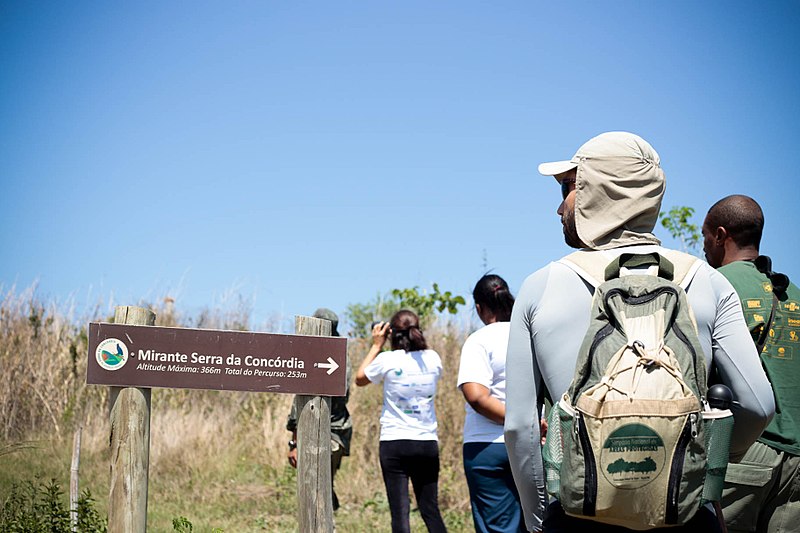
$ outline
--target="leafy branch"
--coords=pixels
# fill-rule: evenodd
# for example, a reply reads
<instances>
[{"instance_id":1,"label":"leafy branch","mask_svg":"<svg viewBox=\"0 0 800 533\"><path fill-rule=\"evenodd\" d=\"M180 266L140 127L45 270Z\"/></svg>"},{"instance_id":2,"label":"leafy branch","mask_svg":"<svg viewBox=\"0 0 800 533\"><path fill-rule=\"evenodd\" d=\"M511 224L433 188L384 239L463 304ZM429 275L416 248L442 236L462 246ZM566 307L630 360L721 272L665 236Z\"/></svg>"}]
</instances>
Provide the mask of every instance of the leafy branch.
<instances>
[{"instance_id":1,"label":"leafy branch","mask_svg":"<svg viewBox=\"0 0 800 533\"><path fill-rule=\"evenodd\" d=\"M393 289L387 296L378 295L372 302L351 304L346 308L345 315L352 327L351 334L356 337L367 338L370 334L370 327L373 322L390 319L393 314L401 309L409 309L413 311L419 316L421 325L424 328L431 324L438 313L457 314L458 306L467 304L463 296L455 295L450 291L442 292L437 283L432 283L432 292L422 291L418 286L402 289Z\"/></svg>"},{"instance_id":2,"label":"leafy branch","mask_svg":"<svg viewBox=\"0 0 800 533\"><path fill-rule=\"evenodd\" d=\"M701 234L697 225L690 221L695 212L695 208L684 206L674 206L668 213L660 212L659 216L661 224L670 234L673 238L679 241L684 252L692 253L696 254L699 249Z\"/></svg>"}]
</instances>

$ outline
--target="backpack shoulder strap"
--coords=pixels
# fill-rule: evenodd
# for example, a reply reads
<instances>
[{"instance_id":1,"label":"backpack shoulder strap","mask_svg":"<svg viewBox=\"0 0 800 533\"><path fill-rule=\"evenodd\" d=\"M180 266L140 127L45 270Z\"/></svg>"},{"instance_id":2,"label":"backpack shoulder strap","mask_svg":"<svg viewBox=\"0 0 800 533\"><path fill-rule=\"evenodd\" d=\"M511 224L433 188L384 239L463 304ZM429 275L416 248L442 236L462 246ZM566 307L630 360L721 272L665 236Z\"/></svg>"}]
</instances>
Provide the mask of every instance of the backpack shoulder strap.
<instances>
[{"instance_id":1,"label":"backpack shoulder strap","mask_svg":"<svg viewBox=\"0 0 800 533\"><path fill-rule=\"evenodd\" d=\"M557 262L566 266L572 270L588 283L595 289L601 285L605 280L605 268L613 258L607 256L601 251L577 251L564 257Z\"/></svg>"},{"instance_id":2,"label":"backpack shoulder strap","mask_svg":"<svg viewBox=\"0 0 800 533\"><path fill-rule=\"evenodd\" d=\"M700 259L692 255L674 250L663 250L663 256L669 260L674 265L674 283L678 285L685 290L691 282L694 276L703 263Z\"/></svg>"},{"instance_id":3,"label":"backpack shoulder strap","mask_svg":"<svg viewBox=\"0 0 800 533\"><path fill-rule=\"evenodd\" d=\"M586 251L581 250L573 253L557 261L571 269L595 289L604 282L606 268L614 258L600 251ZM674 268L673 282L685 290L702 264L701 260L694 256L673 250L661 250L660 254L672 263Z\"/></svg>"}]
</instances>

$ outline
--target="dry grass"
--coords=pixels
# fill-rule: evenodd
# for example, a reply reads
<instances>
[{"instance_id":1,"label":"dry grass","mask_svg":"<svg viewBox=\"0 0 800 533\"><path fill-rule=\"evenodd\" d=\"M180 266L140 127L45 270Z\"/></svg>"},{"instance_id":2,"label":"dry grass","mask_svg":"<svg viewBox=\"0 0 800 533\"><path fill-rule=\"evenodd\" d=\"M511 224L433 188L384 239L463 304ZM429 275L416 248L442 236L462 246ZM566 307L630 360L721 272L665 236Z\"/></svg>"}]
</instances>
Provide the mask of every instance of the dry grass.
<instances>
[{"instance_id":1,"label":"dry grass","mask_svg":"<svg viewBox=\"0 0 800 533\"><path fill-rule=\"evenodd\" d=\"M166 389L153 389L152 400L150 473L148 521L150 531L171 531L172 518L185 515L200 532L216 527L229 531L296 531L295 471L287 466L285 423L292 397L288 395ZM90 488L103 515L107 504L109 435L106 387L85 386L87 352L85 328L89 318L76 319L73 312L38 303L34 288L18 293L13 288L0 295L0 374L6 378L0 382L0 501L12 483L36 477L54 478L67 487L73 430L83 425L81 486ZM355 427L350 457L346 458L335 482L342 505L336 517L338 531L389 531L388 512L378 459L379 417L383 398L380 385L351 389L350 409ZM463 399L455 387L460 348L470 329L470 324L444 323L430 327L426 333L429 344L441 354L444 370L436 402L439 425L441 463L440 504L451 531L470 530L469 501L461 463L461 432L464 414ZM248 302L234 298L231 310L205 310L196 318L182 316L169 298L155 306L158 325L243 329L250 323ZM350 364L357 365L369 347L362 341L349 342ZM425 530L417 513L412 513L413 530Z\"/></svg>"},{"instance_id":2,"label":"dry grass","mask_svg":"<svg viewBox=\"0 0 800 533\"><path fill-rule=\"evenodd\" d=\"M35 288L32 287L18 294L13 288L0 295L0 374L3 378L0 382L0 435L6 442L18 440L45 430L60 438L74 421L81 416L79 409L97 399L95 394L83 384L86 368L86 336L70 318L68 313L61 312L52 305L46 306L35 299Z\"/></svg>"}]
</instances>

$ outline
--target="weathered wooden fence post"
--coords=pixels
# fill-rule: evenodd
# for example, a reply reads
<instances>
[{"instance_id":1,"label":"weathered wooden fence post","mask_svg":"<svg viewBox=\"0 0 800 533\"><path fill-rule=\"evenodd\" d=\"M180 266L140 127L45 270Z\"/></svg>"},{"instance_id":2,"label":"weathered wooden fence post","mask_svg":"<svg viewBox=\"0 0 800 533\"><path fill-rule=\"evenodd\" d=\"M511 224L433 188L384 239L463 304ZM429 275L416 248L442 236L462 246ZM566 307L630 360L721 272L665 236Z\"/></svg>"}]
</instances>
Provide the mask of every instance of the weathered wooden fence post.
<instances>
[{"instance_id":1,"label":"weathered wooden fence post","mask_svg":"<svg viewBox=\"0 0 800 533\"><path fill-rule=\"evenodd\" d=\"M137 533L146 531L149 457L151 388L111 387L110 396L110 409L111 431L110 443L111 453L111 467L108 520L108 531L113 532ZM118 306L115 311L115 323L120 324L153 326L155 322L155 313L143 308L130 306Z\"/></svg>"},{"instance_id":2,"label":"weathered wooden fence post","mask_svg":"<svg viewBox=\"0 0 800 533\"><path fill-rule=\"evenodd\" d=\"M77 532L78 518L78 501L80 497L79 490L80 451L81 445L82 425L74 432L73 450L70 473L70 509L71 531Z\"/></svg>"},{"instance_id":3,"label":"weathered wooden fence post","mask_svg":"<svg viewBox=\"0 0 800 533\"><path fill-rule=\"evenodd\" d=\"M331 488L331 464L330 397L299 395L295 399L298 416L298 428L297 432L298 452L297 490L298 500L298 524L300 533L333 532L333 514ZM331 323L326 320L303 316L297 316L295 320L295 332L299 335L329 336L331 332Z\"/></svg>"}]
</instances>

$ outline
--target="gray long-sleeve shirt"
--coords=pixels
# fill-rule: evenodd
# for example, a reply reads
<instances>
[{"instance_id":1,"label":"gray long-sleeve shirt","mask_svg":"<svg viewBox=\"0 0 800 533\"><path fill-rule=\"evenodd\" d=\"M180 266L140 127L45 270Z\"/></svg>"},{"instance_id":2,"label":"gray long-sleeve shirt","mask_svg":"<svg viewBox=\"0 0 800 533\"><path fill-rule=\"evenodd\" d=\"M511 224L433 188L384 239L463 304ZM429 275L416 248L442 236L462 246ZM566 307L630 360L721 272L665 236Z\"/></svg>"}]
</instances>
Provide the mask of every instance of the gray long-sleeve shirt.
<instances>
[{"instance_id":1,"label":"gray long-sleeve shirt","mask_svg":"<svg viewBox=\"0 0 800 533\"><path fill-rule=\"evenodd\" d=\"M567 391L573 377L578 352L590 320L590 307L593 289L569 267L560 263L551 263L528 277L521 288L513 310L506 366L507 392L505 439L514 476L520 495L528 530L540 530L546 502L540 440L541 399L545 388L555 402ZM687 288L687 295L696 318L707 367L714 361L723 382L731 388L736 404L732 407L735 421L731 445L731 457L740 457L762 432L775 412L773 393L748 332L737 295L728 281L707 264L703 263ZM611 258L625 252L646 253L663 250L656 245L616 248L602 253Z\"/></svg>"}]
</instances>

